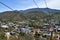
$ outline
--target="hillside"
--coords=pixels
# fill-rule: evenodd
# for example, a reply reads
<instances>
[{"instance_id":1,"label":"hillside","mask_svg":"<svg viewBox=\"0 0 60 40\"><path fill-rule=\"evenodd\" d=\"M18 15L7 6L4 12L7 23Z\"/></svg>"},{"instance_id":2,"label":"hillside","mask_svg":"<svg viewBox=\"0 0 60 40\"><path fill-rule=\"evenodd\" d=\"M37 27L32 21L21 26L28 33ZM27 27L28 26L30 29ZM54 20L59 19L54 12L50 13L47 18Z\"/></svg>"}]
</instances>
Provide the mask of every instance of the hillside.
<instances>
[{"instance_id":1,"label":"hillside","mask_svg":"<svg viewBox=\"0 0 60 40\"><path fill-rule=\"evenodd\" d=\"M12 21L15 20L13 21L17 20L18 21L25 20L25 18L22 13L21 13L18 11L8 11L0 13L0 20L5 21Z\"/></svg>"},{"instance_id":2,"label":"hillside","mask_svg":"<svg viewBox=\"0 0 60 40\"><path fill-rule=\"evenodd\" d=\"M53 9L45 8L33 8L31 9L23 10L19 11L15 10L16 11L9 11L1 12L0 15L0 20L3 21L21 21L30 19L31 20L37 20L38 21L39 19L39 22L42 18L44 21L47 20L45 21L53 19L55 20L56 19L60 20L60 10ZM49 15L50 12L51 15Z\"/></svg>"}]
</instances>

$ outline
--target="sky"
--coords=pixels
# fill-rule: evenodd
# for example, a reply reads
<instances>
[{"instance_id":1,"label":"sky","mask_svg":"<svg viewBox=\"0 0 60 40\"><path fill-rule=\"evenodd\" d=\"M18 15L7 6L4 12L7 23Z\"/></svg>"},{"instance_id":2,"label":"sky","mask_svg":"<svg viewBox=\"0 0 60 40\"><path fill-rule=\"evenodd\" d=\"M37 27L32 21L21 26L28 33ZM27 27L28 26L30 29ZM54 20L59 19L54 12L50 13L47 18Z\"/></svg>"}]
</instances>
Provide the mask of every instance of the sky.
<instances>
[{"instance_id":1,"label":"sky","mask_svg":"<svg viewBox=\"0 0 60 40\"><path fill-rule=\"evenodd\" d=\"M36 8L38 7L34 4L33 0L0 0L0 2L1 2L7 5L13 9L14 10L24 10L32 8ZM56 9L60 10L60 0L46 0L48 8L55 9ZM46 4L45 6L44 0L35 0L39 7L40 8L46 8ZM10 9L1 4L0 5L0 12L7 11L12 11Z\"/></svg>"}]
</instances>

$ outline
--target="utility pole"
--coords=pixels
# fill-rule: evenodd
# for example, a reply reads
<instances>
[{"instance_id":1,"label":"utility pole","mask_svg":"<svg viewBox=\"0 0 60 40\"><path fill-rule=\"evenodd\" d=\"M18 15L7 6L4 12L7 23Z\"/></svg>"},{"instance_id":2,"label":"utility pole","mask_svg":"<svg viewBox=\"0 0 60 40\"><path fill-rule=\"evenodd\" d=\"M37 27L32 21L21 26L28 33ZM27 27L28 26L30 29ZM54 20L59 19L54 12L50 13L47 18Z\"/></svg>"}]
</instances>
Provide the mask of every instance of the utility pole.
<instances>
[{"instance_id":1,"label":"utility pole","mask_svg":"<svg viewBox=\"0 0 60 40\"><path fill-rule=\"evenodd\" d=\"M53 31L51 31L51 33L50 40L54 40L52 39L53 37Z\"/></svg>"},{"instance_id":2,"label":"utility pole","mask_svg":"<svg viewBox=\"0 0 60 40\"><path fill-rule=\"evenodd\" d=\"M53 28L51 26L50 31L51 33L50 40L53 40Z\"/></svg>"}]
</instances>

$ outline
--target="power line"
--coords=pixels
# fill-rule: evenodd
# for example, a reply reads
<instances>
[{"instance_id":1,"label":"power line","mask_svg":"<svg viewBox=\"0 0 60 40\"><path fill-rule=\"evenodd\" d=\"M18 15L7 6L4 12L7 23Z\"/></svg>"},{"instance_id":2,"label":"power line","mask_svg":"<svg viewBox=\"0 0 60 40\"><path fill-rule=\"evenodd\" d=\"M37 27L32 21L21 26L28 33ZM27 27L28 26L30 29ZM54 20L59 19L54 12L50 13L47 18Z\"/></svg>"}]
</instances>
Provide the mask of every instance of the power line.
<instances>
[{"instance_id":1,"label":"power line","mask_svg":"<svg viewBox=\"0 0 60 40\"><path fill-rule=\"evenodd\" d=\"M51 15L49 11L48 14L49 12L49 17L50 21L48 20L51 26ZM46 7L47 9L48 7L46 0L44 0Z\"/></svg>"},{"instance_id":2,"label":"power line","mask_svg":"<svg viewBox=\"0 0 60 40\"><path fill-rule=\"evenodd\" d=\"M33 0L33 1L37 7L38 9L39 7L35 0Z\"/></svg>"},{"instance_id":3,"label":"power line","mask_svg":"<svg viewBox=\"0 0 60 40\"><path fill-rule=\"evenodd\" d=\"M5 6L11 10L14 10L12 8L1 2L0 3L1 4Z\"/></svg>"},{"instance_id":4,"label":"power line","mask_svg":"<svg viewBox=\"0 0 60 40\"><path fill-rule=\"evenodd\" d=\"M48 8L46 0L44 0L46 7L47 8Z\"/></svg>"}]
</instances>

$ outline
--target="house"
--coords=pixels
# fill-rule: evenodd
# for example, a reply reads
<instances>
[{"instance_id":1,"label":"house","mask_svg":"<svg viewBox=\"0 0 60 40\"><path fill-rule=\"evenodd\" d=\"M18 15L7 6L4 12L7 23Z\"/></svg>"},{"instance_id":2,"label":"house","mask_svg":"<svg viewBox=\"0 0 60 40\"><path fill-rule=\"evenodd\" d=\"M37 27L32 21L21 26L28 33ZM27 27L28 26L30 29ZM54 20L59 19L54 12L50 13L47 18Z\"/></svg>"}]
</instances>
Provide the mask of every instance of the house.
<instances>
[{"instance_id":1,"label":"house","mask_svg":"<svg viewBox=\"0 0 60 40\"><path fill-rule=\"evenodd\" d=\"M7 28L10 27L6 24L1 24L1 27L3 28Z\"/></svg>"},{"instance_id":2,"label":"house","mask_svg":"<svg viewBox=\"0 0 60 40\"><path fill-rule=\"evenodd\" d=\"M51 35L50 31L49 33L43 33L43 36L45 36L45 35L49 37L51 36ZM55 33L53 31L53 37L55 37Z\"/></svg>"},{"instance_id":3,"label":"house","mask_svg":"<svg viewBox=\"0 0 60 40\"><path fill-rule=\"evenodd\" d=\"M47 23L42 24L48 26L50 24Z\"/></svg>"},{"instance_id":4,"label":"house","mask_svg":"<svg viewBox=\"0 0 60 40\"><path fill-rule=\"evenodd\" d=\"M40 31L43 32L41 33L48 32L50 27L52 26L49 25L44 25L40 27Z\"/></svg>"},{"instance_id":5,"label":"house","mask_svg":"<svg viewBox=\"0 0 60 40\"><path fill-rule=\"evenodd\" d=\"M16 32L12 31L11 30L10 35L15 35L15 33Z\"/></svg>"},{"instance_id":6,"label":"house","mask_svg":"<svg viewBox=\"0 0 60 40\"><path fill-rule=\"evenodd\" d=\"M32 31L26 28L21 28L21 32L26 33L26 34L31 32Z\"/></svg>"},{"instance_id":7,"label":"house","mask_svg":"<svg viewBox=\"0 0 60 40\"><path fill-rule=\"evenodd\" d=\"M56 30L58 31L55 31L60 33L60 27L59 26Z\"/></svg>"},{"instance_id":8,"label":"house","mask_svg":"<svg viewBox=\"0 0 60 40\"><path fill-rule=\"evenodd\" d=\"M15 24L11 22L6 23L10 26L14 26Z\"/></svg>"},{"instance_id":9,"label":"house","mask_svg":"<svg viewBox=\"0 0 60 40\"><path fill-rule=\"evenodd\" d=\"M32 30L33 28L34 27L30 27L27 25L26 24L25 28L28 29Z\"/></svg>"}]
</instances>

